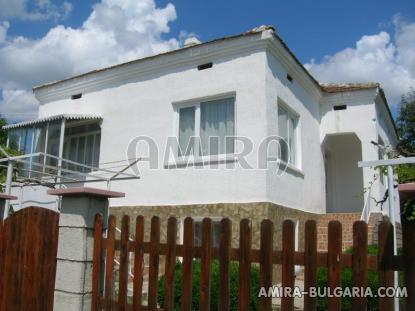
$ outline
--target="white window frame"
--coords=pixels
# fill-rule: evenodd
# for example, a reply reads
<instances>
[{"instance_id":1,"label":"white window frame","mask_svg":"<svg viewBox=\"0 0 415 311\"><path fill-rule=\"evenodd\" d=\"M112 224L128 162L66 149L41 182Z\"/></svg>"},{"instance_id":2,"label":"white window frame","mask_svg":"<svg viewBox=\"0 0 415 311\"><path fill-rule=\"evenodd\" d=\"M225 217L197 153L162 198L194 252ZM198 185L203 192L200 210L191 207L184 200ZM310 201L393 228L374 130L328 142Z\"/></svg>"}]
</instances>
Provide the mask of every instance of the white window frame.
<instances>
[{"instance_id":1,"label":"white window frame","mask_svg":"<svg viewBox=\"0 0 415 311\"><path fill-rule=\"evenodd\" d=\"M279 136L279 123L278 125L279 109L284 110L288 115L288 116L294 120L294 139L293 141L295 150L294 151L295 156L294 163L291 162L287 163L281 159L279 160L288 166L286 167L296 170L301 170L302 168L301 135L301 125L300 114L294 110L284 101L280 98L278 98L277 105L277 130ZM289 136L289 130L287 127L287 133Z\"/></svg>"},{"instance_id":2,"label":"white window frame","mask_svg":"<svg viewBox=\"0 0 415 311\"><path fill-rule=\"evenodd\" d=\"M178 102L173 102L174 118L174 129L173 133L179 143L180 121L180 109L184 108L195 107L195 122L194 135L200 142L201 111L200 107L202 103L217 100L233 98L234 102L234 136L237 137L237 101L235 91L226 93ZM188 164L205 163L213 161L222 162L235 161L234 155L236 151L236 140L234 143L234 153L230 154L223 153L216 155L201 155L199 152L199 148L196 148L197 154L185 155L180 156L178 152L179 144L177 144L176 150L173 150L174 154L173 156L177 158L179 163L175 163L171 157L166 166L173 166L176 164Z\"/></svg>"}]
</instances>

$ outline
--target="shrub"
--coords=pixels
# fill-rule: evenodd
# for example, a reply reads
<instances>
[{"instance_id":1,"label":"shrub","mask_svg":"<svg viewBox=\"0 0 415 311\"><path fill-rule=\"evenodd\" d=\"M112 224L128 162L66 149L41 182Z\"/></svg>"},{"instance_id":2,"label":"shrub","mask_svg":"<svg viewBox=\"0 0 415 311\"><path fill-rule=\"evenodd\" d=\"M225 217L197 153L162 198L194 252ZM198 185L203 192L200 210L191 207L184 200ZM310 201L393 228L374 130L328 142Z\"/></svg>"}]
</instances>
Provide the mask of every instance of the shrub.
<instances>
[{"instance_id":1,"label":"shrub","mask_svg":"<svg viewBox=\"0 0 415 311\"><path fill-rule=\"evenodd\" d=\"M239 300L239 266L237 262L232 262L230 268L230 310L238 310ZM219 288L219 265L218 261L212 261L211 270L211 303L210 310L218 310ZM199 297L200 283L201 267L200 260L195 260L193 264L192 287L192 310L199 310ZM259 268L256 266L251 266L251 289L250 310L258 310L259 300L258 296L259 290ZM182 265L179 261L175 266L174 291L174 310L177 311L181 310L182 283ZM159 279L158 286L158 302L161 307L164 305L165 295L165 276L163 276Z\"/></svg>"}]
</instances>

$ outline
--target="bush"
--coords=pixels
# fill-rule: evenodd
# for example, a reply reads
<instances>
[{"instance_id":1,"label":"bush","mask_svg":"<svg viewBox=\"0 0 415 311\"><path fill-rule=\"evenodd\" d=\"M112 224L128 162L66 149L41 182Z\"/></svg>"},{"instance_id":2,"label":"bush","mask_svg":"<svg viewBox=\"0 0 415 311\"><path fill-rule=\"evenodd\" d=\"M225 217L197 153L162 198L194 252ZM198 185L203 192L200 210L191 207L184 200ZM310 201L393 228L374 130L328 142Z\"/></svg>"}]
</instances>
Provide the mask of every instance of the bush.
<instances>
[{"instance_id":1,"label":"bush","mask_svg":"<svg viewBox=\"0 0 415 311\"><path fill-rule=\"evenodd\" d=\"M230 306L230 310L238 310L239 302L239 264L232 261L230 269ZM210 310L218 310L219 288L219 265L218 261L212 261L211 270L211 303ZM195 260L193 264L192 289L192 310L199 310L199 297L200 283L201 267L200 260ZM259 268L256 266L251 266L251 289L250 310L258 310L259 302L258 294L259 292ZM174 291L174 310L177 311L181 310L182 283L182 265L179 261L175 266ZM164 305L165 295L165 276L163 276L159 279L158 286L158 302L161 307Z\"/></svg>"},{"instance_id":2,"label":"bush","mask_svg":"<svg viewBox=\"0 0 415 311\"><path fill-rule=\"evenodd\" d=\"M319 290L323 293L323 288L328 288L328 273L327 268L317 268L317 287L322 289ZM353 285L352 280L352 268L345 268L342 270L341 279L343 291L347 287L351 289ZM378 275L377 271L369 270L368 273L368 282L367 284L370 288L373 294L376 294L379 287ZM341 310L344 311L352 310L352 297L343 297L341 300ZM378 297L368 297L368 310L379 310ZM322 311L327 309L327 297L317 297L317 310ZM378 251L377 245L368 245L368 255L377 255ZM347 252L345 253L352 254L352 248L351 248L345 251ZM402 276L400 273L400 283L402 286ZM398 253L401 253L401 250L398 250Z\"/></svg>"}]
</instances>

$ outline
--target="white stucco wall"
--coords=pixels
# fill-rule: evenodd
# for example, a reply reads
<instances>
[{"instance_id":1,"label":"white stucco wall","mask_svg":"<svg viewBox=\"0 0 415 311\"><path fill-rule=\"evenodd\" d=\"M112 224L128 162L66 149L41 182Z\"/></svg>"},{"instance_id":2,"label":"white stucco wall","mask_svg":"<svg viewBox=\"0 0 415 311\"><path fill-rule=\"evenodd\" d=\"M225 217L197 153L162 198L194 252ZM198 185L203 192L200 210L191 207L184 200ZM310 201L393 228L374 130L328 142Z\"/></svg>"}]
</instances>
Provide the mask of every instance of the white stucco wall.
<instances>
[{"instance_id":1,"label":"white stucco wall","mask_svg":"<svg viewBox=\"0 0 415 311\"><path fill-rule=\"evenodd\" d=\"M173 70L148 78L110 87L84 94L80 100L65 99L40 105L40 117L64 113L74 113L97 114L103 116L100 162L106 162L127 159L126 151L129 143L135 136L146 135L152 137L160 148L159 159L159 169L149 171L147 163L140 164L141 180L120 181L113 183L112 190L127 192L126 198L112 201L112 205L165 205L228 202L244 202L267 201L265 172L262 170L224 169L224 164L220 164L218 169L202 169L193 167L179 168L165 168L163 160L166 138L174 134L175 122L173 103L209 98L222 94L235 94L236 135L250 137L256 145L266 135L265 82L265 52L243 52L230 58L213 59L214 65L210 70L197 71L197 62L183 68ZM255 162L256 156L254 152L247 158ZM142 156L147 156L146 148L142 148ZM93 186L105 186L94 184Z\"/></svg>"},{"instance_id":2,"label":"white stucco wall","mask_svg":"<svg viewBox=\"0 0 415 311\"><path fill-rule=\"evenodd\" d=\"M289 207L312 212L321 213L325 212L324 169L319 139L320 131L319 121L320 111L319 103L316 96L307 91L300 83L288 66L284 66L272 53L267 53L266 85L267 103L267 135L278 135L278 99L282 100L298 117L299 123L297 127L297 155L298 159L297 167L289 167L283 175L279 176L272 169L267 172L267 195L270 201ZM291 83L287 78L287 71L294 77Z\"/></svg>"}]
</instances>

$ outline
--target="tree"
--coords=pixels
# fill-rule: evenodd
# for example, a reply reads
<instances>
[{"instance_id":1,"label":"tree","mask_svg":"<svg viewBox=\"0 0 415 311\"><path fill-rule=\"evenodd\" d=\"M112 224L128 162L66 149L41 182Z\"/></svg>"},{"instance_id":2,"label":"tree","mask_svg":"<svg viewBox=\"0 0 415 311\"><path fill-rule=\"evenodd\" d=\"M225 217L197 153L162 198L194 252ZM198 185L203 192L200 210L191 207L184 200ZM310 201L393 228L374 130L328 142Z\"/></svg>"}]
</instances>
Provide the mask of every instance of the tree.
<instances>
[{"instance_id":1,"label":"tree","mask_svg":"<svg viewBox=\"0 0 415 311\"><path fill-rule=\"evenodd\" d=\"M0 116L0 144L1 146L5 146L7 141L7 131L3 129L3 126L7 125L7 120L4 118Z\"/></svg>"},{"instance_id":2,"label":"tree","mask_svg":"<svg viewBox=\"0 0 415 311\"><path fill-rule=\"evenodd\" d=\"M415 90L413 89L401 98L401 102L399 108L399 114L396 121L397 128L400 139L398 146L398 150L403 154L411 155L415 155Z\"/></svg>"},{"instance_id":3,"label":"tree","mask_svg":"<svg viewBox=\"0 0 415 311\"><path fill-rule=\"evenodd\" d=\"M397 148L400 154L404 156L415 156L415 90L413 89L401 98L401 102L399 108L399 114L396 120L397 130L398 130L399 140ZM415 165L411 164L407 164L405 165L400 165L395 167L396 172L398 175L399 182L404 183L404 182L415 181Z\"/></svg>"}]
</instances>

